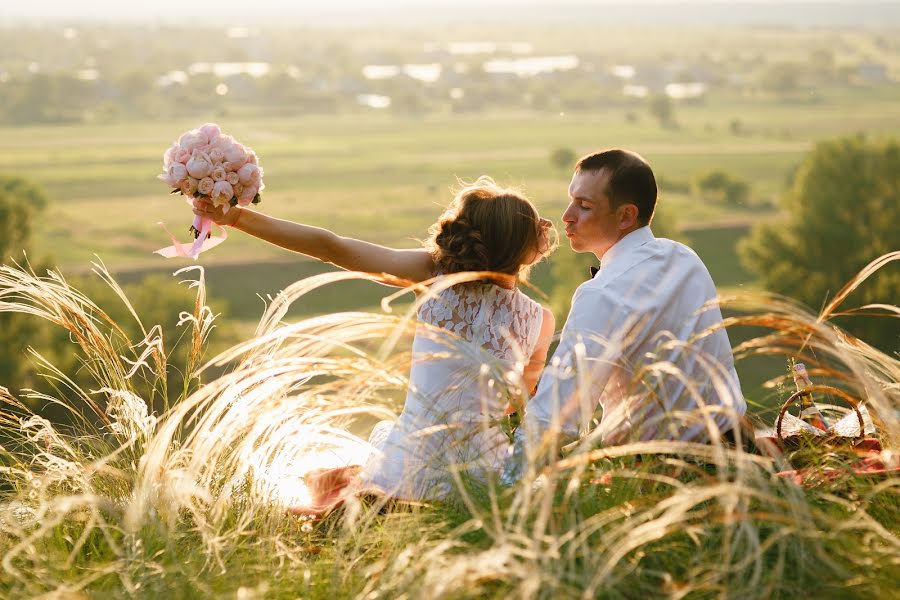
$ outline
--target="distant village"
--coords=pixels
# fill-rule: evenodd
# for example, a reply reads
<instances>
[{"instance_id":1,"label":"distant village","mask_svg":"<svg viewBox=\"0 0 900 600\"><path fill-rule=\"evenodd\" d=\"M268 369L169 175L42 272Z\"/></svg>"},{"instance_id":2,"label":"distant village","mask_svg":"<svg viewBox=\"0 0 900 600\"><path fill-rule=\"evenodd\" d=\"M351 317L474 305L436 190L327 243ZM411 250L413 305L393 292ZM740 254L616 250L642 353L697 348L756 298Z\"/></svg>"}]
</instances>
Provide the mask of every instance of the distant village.
<instances>
[{"instance_id":1,"label":"distant village","mask_svg":"<svg viewBox=\"0 0 900 600\"><path fill-rule=\"evenodd\" d=\"M262 31L236 26L217 32L223 42L173 53L170 46L185 35L177 30L135 32L131 35L67 27L29 32L29 39L0 62L0 120L7 122L39 122L100 120L125 116L172 115L214 105L220 110L273 109L280 113L368 110L415 114L434 111L474 111L513 108L540 110L588 110L598 105L649 106L663 122L672 103L699 103L718 91L755 96L768 95L784 101L814 102L821 88L889 85L899 77L890 64L861 55L848 59L826 47L809 48L806 53L788 58L770 56L761 48L710 51L684 57L668 51L663 56L640 60L583 50L562 54L543 53L533 42L464 41L422 44L418 49L360 49L334 41L297 47L273 45ZM896 58L895 47L883 51Z\"/></svg>"}]
</instances>

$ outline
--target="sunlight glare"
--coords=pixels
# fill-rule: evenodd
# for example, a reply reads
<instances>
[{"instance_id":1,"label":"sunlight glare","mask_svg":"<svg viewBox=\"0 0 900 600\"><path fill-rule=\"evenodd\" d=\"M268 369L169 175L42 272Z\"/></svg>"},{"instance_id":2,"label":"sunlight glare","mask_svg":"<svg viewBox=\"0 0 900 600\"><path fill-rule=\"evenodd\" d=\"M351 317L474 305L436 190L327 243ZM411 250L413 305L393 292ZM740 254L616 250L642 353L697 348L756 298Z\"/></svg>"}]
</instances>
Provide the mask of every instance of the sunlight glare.
<instances>
[{"instance_id":1,"label":"sunlight glare","mask_svg":"<svg viewBox=\"0 0 900 600\"><path fill-rule=\"evenodd\" d=\"M297 506L311 503L312 499L303 478L307 474L318 469L328 469L351 465L361 465L365 463L372 451L371 446L361 439L346 435L339 435L321 431L307 431L306 434L293 435L291 441L286 443L271 456L265 451L256 451L247 460L252 466L252 472L257 494L268 501L283 506Z\"/></svg>"}]
</instances>

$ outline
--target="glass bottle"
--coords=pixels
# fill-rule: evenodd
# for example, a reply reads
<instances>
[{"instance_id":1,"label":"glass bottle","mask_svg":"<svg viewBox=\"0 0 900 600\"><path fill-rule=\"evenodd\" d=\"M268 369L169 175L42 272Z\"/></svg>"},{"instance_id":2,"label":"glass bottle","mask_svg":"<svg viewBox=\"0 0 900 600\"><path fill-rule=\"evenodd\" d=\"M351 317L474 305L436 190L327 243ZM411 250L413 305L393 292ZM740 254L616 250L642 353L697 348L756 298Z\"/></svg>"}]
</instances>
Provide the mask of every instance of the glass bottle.
<instances>
[{"instance_id":1,"label":"glass bottle","mask_svg":"<svg viewBox=\"0 0 900 600\"><path fill-rule=\"evenodd\" d=\"M803 421L814 427L823 431L827 431L829 426L813 400L812 393L808 391L813 385L810 379L803 363L796 363L792 369L793 378L798 391L807 391L807 393L800 396L800 405L801 403L800 417Z\"/></svg>"}]
</instances>

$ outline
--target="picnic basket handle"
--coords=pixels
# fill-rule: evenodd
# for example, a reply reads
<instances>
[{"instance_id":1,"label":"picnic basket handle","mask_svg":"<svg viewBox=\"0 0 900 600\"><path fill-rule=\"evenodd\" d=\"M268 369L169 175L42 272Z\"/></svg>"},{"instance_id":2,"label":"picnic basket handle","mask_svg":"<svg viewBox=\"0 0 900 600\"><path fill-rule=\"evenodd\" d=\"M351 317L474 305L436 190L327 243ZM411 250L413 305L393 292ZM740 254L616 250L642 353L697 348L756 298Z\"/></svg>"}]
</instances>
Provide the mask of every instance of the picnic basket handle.
<instances>
[{"instance_id":1,"label":"picnic basket handle","mask_svg":"<svg viewBox=\"0 0 900 600\"><path fill-rule=\"evenodd\" d=\"M779 442L783 442L783 438L781 429L784 416L787 410L792 403L802 397L810 395L814 391L824 391L832 393L838 396L849 404L856 413L858 418L860 427L858 437L863 437L865 426L863 417L858 407L859 402L841 390L830 386L815 385L803 390L799 390L793 393L784 403L780 410L776 425L776 435Z\"/></svg>"}]
</instances>

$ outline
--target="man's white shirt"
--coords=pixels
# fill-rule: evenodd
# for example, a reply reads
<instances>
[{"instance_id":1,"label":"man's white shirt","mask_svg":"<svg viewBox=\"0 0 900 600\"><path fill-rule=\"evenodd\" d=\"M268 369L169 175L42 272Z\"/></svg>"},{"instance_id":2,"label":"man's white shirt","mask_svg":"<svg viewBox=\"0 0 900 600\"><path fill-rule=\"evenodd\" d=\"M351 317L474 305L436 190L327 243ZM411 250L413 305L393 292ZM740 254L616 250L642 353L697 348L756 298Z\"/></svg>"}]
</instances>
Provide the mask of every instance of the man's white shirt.
<instances>
[{"instance_id":1,"label":"man's white shirt","mask_svg":"<svg viewBox=\"0 0 900 600\"><path fill-rule=\"evenodd\" d=\"M647 226L627 234L604 255L599 273L578 287L557 349L544 373L535 396L527 404L523 427L532 441L551 428L570 438L593 430L605 446L640 440L663 439L698 441L707 439L709 430L730 431L747 408L734 367L733 355L716 298L716 289L705 265L690 248L668 239L656 238ZM602 408L602 417L597 425L598 405Z\"/></svg>"}]
</instances>

